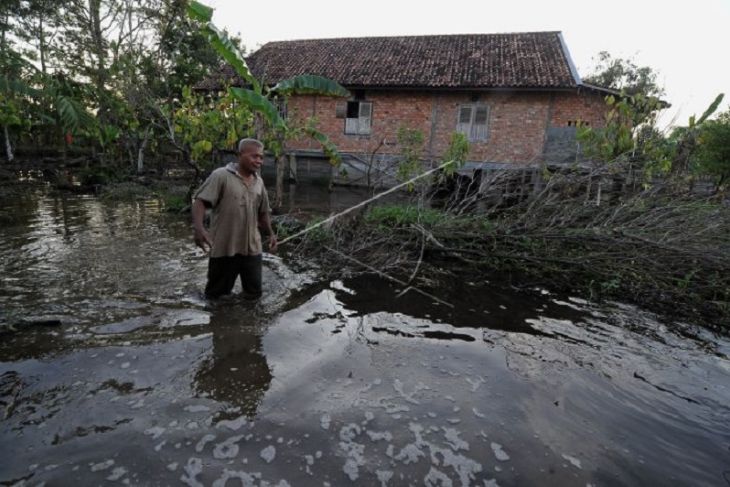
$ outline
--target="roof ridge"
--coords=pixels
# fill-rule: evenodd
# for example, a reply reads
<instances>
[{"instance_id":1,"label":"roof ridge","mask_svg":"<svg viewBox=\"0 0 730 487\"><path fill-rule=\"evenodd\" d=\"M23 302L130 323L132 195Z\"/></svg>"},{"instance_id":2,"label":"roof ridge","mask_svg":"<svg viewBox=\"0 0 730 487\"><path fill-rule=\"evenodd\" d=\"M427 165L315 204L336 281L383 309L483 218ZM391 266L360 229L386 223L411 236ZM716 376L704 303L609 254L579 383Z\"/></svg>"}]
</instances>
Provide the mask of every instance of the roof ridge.
<instances>
[{"instance_id":1,"label":"roof ridge","mask_svg":"<svg viewBox=\"0 0 730 487\"><path fill-rule=\"evenodd\" d=\"M378 36L327 37L323 38L310 38L282 40L276 40L267 42L259 47L259 49L271 44L278 44L298 42L315 42L324 41L353 40L400 39L416 39L433 38L456 37L479 36L487 37L492 36L512 36L536 34L562 34L561 30L552 30L550 31L527 31L515 32L465 33L437 34L390 35Z\"/></svg>"}]
</instances>

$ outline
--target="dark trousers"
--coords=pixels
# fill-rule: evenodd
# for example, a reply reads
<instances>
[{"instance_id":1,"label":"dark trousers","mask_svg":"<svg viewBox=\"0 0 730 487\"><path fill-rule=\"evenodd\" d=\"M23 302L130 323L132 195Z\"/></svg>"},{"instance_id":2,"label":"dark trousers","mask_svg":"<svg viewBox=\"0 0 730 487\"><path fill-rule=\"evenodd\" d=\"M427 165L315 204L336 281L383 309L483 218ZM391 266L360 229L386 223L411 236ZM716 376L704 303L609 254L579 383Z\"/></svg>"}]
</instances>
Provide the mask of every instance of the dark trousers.
<instances>
[{"instance_id":1,"label":"dark trousers","mask_svg":"<svg viewBox=\"0 0 730 487\"><path fill-rule=\"evenodd\" d=\"M226 294L230 294L235 284L236 279L240 276L244 295L248 298L259 298L262 293L262 255L243 256L237 253L235 256L210 258L209 262L205 295L209 298L216 298Z\"/></svg>"}]
</instances>

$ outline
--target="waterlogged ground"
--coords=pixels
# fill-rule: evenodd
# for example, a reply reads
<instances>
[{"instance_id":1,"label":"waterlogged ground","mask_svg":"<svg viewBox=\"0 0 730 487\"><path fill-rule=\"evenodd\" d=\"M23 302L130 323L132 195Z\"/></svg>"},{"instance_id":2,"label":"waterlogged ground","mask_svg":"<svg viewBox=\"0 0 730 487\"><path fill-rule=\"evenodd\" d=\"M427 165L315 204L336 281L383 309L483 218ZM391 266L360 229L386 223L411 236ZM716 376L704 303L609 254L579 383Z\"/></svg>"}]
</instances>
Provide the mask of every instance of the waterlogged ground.
<instances>
[{"instance_id":1,"label":"waterlogged ground","mask_svg":"<svg viewBox=\"0 0 730 487\"><path fill-rule=\"evenodd\" d=\"M563 485L730 485L730 341L687 327L683 335L672 331L647 312L616 304L604 307L540 290L519 291L494 282L446 282L440 298L455 305L454 310L410 291L403 296L388 282L368 276L323 282L291 257L266 256L264 273L266 297L254 304L236 297L210 304L200 297L207 262L191 244L187 221L161 212L157 202L112 204L89 197L53 197L40 194L1 203L0 214L0 479L1 485L254 485L259 486L340 485Z\"/></svg>"}]
</instances>

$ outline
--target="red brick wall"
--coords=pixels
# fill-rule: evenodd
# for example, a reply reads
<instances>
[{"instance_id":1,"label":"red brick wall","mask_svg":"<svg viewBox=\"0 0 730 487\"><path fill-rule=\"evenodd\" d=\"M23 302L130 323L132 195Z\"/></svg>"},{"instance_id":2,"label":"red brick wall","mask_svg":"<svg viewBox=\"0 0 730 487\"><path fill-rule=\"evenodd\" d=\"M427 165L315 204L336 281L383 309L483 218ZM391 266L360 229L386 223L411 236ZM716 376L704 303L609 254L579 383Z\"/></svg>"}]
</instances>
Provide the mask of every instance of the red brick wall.
<instances>
[{"instance_id":1,"label":"red brick wall","mask_svg":"<svg viewBox=\"0 0 730 487\"><path fill-rule=\"evenodd\" d=\"M551 125L559 127L568 126L568 122L579 121L586 122L592 127L602 127L604 124L604 118L606 110L606 103L603 95L591 92L575 93L565 92L556 94L551 117Z\"/></svg>"},{"instance_id":2,"label":"red brick wall","mask_svg":"<svg viewBox=\"0 0 730 487\"><path fill-rule=\"evenodd\" d=\"M397 130L402 126L420 129L425 137L424 154L437 158L446 150L457 123L457 109L460 104L474 102L468 93L382 92L373 90L365 93L364 100L372 102L372 130L369 136L343 134L345 121L335 117L337 99L311 96L294 97L289 100L288 109L290 119L300 121L315 116L320 131L328 135L341 152L370 153L385 139L385 144L378 150L378 154L397 154L399 150L397 143ZM554 126L567 126L568 121L578 120L587 121L593 126L601 126L605 104L601 96L588 93L509 92L479 93L478 102L489 105L488 136L485 142L472 142L469 160L494 162L527 163L539 161L543 150L546 129L549 123ZM289 149L320 149L317 143L305 138L288 144Z\"/></svg>"}]
</instances>

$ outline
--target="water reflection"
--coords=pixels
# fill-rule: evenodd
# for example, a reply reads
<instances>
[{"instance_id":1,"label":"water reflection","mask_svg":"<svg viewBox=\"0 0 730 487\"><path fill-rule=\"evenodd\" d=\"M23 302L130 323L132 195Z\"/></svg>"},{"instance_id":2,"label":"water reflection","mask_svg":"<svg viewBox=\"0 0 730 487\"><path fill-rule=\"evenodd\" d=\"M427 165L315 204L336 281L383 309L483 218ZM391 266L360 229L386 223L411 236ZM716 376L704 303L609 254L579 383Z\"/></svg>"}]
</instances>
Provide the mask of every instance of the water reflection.
<instances>
[{"instance_id":1,"label":"water reflection","mask_svg":"<svg viewBox=\"0 0 730 487\"><path fill-rule=\"evenodd\" d=\"M194 384L195 391L202 396L240 408L241 413L252 419L256 415L257 409L272 380L271 372L262 348L262 336L265 330L259 321L256 303L243 303L229 304L235 297L217 303L210 317L209 330L212 334L212 350L210 356L203 362L195 375Z\"/></svg>"}]
</instances>

